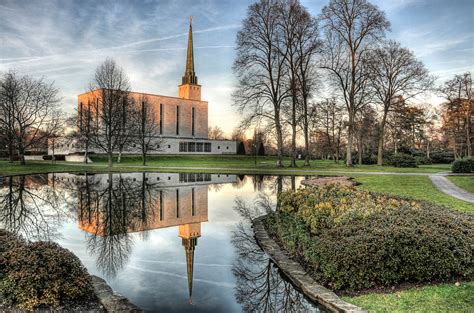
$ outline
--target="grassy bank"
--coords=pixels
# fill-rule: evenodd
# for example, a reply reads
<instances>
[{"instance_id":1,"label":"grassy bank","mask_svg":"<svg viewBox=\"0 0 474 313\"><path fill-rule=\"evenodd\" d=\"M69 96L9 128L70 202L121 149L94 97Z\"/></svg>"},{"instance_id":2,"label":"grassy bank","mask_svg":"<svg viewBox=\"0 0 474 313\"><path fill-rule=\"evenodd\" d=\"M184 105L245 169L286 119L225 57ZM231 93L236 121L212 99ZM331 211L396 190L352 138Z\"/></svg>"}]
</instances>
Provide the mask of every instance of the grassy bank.
<instances>
[{"instance_id":1,"label":"grassy bank","mask_svg":"<svg viewBox=\"0 0 474 313\"><path fill-rule=\"evenodd\" d=\"M474 282L461 282L458 286L453 283L436 285L410 289L392 293L384 294L375 293L354 297L341 297L346 301L369 310L371 312L471 312L474 308Z\"/></svg>"},{"instance_id":2,"label":"grassy bank","mask_svg":"<svg viewBox=\"0 0 474 313\"><path fill-rule=\"evenodd\" d=\"M448 176L448 179L456 185L461 188L472 193L474 193L474 176Z\"/></svg>"}]
</instances>

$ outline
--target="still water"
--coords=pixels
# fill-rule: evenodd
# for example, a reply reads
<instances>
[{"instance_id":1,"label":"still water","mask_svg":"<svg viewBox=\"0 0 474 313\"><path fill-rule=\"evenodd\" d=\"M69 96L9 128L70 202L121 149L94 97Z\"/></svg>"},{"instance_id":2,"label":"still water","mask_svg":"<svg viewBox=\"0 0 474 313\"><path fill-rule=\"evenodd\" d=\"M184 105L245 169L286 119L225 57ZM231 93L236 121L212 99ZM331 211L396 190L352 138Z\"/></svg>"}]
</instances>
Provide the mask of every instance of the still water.
<instances>
[{"instance_id":1,"label":"still water","mask_svg":"<svg viewBox=\"0 0 474 313\"><path fill-rule=\"evenodd\" d=\"M298 188L303 177L227 175L222 174L165 173L77 174L52 173L46 174L0 178L0 227L19 233L29 240L53 240L76 254L91 274L104 278L112 288L146 311L153 312L319 312L323 309L314 305L281 276L278 270L256 243L250 225L250 219L265 213L254 204L258 202L275 203L277 193L289 188Z\"/></svg>"}]
</instances>

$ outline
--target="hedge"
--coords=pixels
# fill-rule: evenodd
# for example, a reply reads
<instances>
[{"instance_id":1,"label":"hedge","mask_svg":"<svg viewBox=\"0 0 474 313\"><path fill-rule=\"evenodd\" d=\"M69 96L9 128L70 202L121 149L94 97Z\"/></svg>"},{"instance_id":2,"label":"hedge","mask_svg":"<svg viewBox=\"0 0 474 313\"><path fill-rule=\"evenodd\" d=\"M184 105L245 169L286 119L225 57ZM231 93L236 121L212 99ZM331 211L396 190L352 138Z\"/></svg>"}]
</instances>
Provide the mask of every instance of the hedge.
<instances>
[{"instance_id":1,"label":"hedge","mask_svg":"<svg viewBox=\"0 0 474 313\"><path fill-rule=\"evenodd\" d=\"M387 159L387 164L396 167L408 167L412 168L417 167L417 162L414 156L402 153L397 153L392 155Z\"/></svg>"},{"instance_id":2,"label":"hedge","mask_svg":"<svg viewBox=\"0 0 474 313\"><path fill-rule=\"evenodd\" d=\"M474 172L474 158L465 158L463 159L459 159L454 161L452 165L451 169L453 173L469 173Z\"/></svg>"},{"instance_id":3,"label":"hedge","mask_svg":"<svg viewBox=\"0 0 474 313\"><path fill-rule=\"evenodd\" d=\"M95 298L90 277L78 258L71 252L52 242L28 242L1 229L0 234L1 243L0 272L2 276L0 287L5 302L24 310L32 310L44 305L55 307L62 305L70 301L85 300L91 300Z\"/></svg>"},{"instance_id":4,"label":"hedge","mask_svg":"<svg viewBox=\"0 0 474 313\"><path fill-rule=\"evenodd\" d=\"M384 286L391 286L405 282L427 282L474 274L474 215L458 212L427 202L358 190L354 187L338 187L334 186L301 189L295 192L284 192L279 196L280 207L277 212L269 214L266 220L267 229L295 259L299 260L305 265L316 280L335 290L355 291Z\"/></svg>"}]
</instances>

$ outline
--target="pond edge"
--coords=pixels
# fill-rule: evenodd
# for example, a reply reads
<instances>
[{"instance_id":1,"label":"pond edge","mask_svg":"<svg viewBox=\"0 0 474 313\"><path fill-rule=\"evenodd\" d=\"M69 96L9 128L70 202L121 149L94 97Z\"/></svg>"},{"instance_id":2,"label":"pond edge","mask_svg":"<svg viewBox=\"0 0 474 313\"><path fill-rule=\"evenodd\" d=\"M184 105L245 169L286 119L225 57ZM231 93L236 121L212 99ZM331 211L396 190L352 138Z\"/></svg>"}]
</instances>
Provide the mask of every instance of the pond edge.
<instances>
[{"instance_id":1,"label":"pond edge","mask_svg":"<svg viewBox=\"0 0 474 313\"><path fill-rule=\"evenodd\" d=\"M303 268L298 262L292 260L268 234L264 226L263 221L267 215L252 219L254 234L260 247L269 255L272 260L292 283L307 297L314 302L320 304L326 308L334 312L368 312L359 307L344 301L332 291L317 283Z\"/></svg>"},{"instance_id":2,"label":"pond edge","mask_svg":"<svg viewBox=\"0 0 474 313\"><path fill-rule=\"evenodd\" d=\"M99 301L104 308L108 312L144 312L140 308L121 295L113 291L113 289L107 284L105 280L99 277L94 275L90 275L94 291Z\"/></svg>"}]
</instances>

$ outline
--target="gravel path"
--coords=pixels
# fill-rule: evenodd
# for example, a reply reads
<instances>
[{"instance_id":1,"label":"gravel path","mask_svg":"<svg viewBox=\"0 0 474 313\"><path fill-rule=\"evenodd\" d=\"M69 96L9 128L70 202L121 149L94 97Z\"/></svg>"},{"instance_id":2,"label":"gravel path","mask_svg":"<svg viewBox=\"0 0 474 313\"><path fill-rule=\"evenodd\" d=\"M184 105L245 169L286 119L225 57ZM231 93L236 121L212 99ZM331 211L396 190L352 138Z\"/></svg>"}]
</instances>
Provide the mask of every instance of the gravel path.
<instances>
[{"instance_id":1,"label":"gravel path","mask_svg":"<svg viewBox=\"0 0 474 313\"><path fill-rule=\"evenodd\" d=\"M456 198L467 202L474 203L474 193L469 192L457 186L453 183L447 179L446 175L441 175L431 175L429 176L434 185L441 191L451 196ZM474 175L473 178L474 180Z\"/></svg>"}]
</instances>

